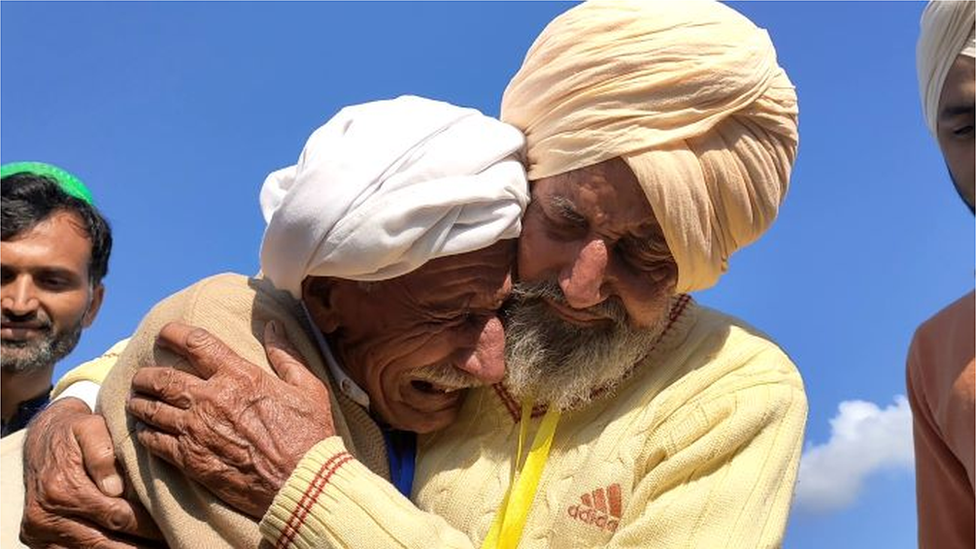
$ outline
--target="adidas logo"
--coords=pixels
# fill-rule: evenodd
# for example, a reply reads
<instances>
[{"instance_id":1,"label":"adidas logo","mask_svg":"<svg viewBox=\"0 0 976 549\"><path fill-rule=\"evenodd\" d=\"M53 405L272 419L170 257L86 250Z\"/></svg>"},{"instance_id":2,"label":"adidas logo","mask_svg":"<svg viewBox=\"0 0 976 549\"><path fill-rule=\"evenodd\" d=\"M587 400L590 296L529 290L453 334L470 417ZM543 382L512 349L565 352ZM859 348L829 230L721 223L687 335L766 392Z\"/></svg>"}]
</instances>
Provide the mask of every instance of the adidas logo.
<instances>
[{"instance_id":1,"label":"adidas logo","mask_svg":"<svg viewBox=\"0 0 976 549\"><path fill-rule=\"evenodd\" d=\"M616 532L621 514L621 492L619 483L613 483L605 488L599 488L589 493L580 495L581 504L568 507L568 514L572 518L611 532Z\"/></svg>"}]
</instances>

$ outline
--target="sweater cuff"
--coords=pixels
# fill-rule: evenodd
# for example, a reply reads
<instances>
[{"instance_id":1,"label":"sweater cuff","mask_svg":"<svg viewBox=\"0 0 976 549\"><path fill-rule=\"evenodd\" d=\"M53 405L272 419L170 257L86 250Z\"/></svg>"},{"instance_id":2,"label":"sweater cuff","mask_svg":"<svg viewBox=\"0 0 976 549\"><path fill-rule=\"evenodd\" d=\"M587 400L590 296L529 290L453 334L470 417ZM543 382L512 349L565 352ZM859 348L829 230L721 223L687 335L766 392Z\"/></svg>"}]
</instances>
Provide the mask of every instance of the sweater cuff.
<instances>
[{"instance_id":1,"label":"sweater cuff","mask_svg":"<svg viewBox=\"0 0 976 549\"><path fill-rule=\"evenodd\" d=\"M383 547L429 548L434 547L471 547L471 543L464 534L451 528L443 518L421 511L384 479L376 475L350 454L339 437L333 436L318 443L304 456L284 486L278 493L260 525L262 536L277 548L292 547L306 549L325 547L342 548Z\"/></svg>"},{"instance_id":2,"label":"sweater cuff","mask_svg":"<svg viewBox=\"0 0 976 549\"><path fill-rule=\"evenodd\" d=\"M260 524L260 530L263 537L277 548L290 547L315 547L317 535L306 527L306 522L313 518L309 513L320 513L319 497L337 472L355 458L348 452L340 436L332 436L321 441L311 448L300 461L282 488L278 492Z\"/></svg>"}]
</instances>

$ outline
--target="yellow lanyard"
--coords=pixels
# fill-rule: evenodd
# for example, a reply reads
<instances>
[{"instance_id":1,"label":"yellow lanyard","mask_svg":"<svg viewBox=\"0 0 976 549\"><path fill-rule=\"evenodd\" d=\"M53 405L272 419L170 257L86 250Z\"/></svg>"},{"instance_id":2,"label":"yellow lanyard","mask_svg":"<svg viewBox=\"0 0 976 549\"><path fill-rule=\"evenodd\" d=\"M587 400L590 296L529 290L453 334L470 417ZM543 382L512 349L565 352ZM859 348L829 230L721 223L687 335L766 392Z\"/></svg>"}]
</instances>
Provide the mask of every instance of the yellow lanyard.
<instances>
[{"instance_id":1,"label":"yellow lanyard","mask_svg":"<svg viewBox=\"0 0 976 549\"><path fill-rule=\"evenodd\" d=\"M516 480L515 469L521 460L523 444L526 438L533 406L532 401L525 401L522 406L522 414L516 459L513 468L511 482L481 549L515 549L520 538L546 462L560 415L559 411L554 407L550 407L546 413L535 436L527 458Z\"/></svg>"}]
</instances>

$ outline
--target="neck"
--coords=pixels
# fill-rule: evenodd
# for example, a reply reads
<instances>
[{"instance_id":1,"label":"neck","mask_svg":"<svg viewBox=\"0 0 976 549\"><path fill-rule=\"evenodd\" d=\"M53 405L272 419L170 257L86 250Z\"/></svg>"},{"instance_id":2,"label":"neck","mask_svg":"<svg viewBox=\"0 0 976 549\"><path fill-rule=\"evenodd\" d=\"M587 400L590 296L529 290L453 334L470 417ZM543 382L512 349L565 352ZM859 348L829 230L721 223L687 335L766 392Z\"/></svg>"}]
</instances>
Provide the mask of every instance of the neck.
<instances>
[{"instance_id":1,"label":"neck","mask_svg":"<svg viewBox=\"0 0 976 549\"><path fill-rule=\"evenodd\" d=\"M332 376L338 385L339 390L348 397L368 411L369 407L369 397L348 374L343 365L339 362L340 358L333 351L335 344L327 340L326 336L318 327L307 307L302 301L302 307L308 321L311 330L321 353Z\"/></svg>"},{"instance_id":2,"label":"neck","mask_svg":"<svg viewBox=\"0 0 976 549\"><path fill-rule=\"evenodd\" d=\"M54 364L38 370L28 372L12 373L5 371L0 371L0 415L5 423L12 419L21 403L30 400L43 394L50 388Z\"/></svg>"}]
</instances>

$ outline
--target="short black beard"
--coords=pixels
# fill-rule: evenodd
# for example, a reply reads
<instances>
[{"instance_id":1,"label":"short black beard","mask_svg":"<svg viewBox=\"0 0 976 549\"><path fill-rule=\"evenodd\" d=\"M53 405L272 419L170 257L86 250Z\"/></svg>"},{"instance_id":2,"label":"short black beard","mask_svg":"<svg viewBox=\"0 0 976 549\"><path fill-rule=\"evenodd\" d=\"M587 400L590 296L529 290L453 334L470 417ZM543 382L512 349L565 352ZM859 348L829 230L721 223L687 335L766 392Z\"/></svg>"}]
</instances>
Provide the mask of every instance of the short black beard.
<instances>
[{"instance_id":1,"label":"short black beard","mask_svg":"<svg viewBox=\"0 0 976 549\"><path fill-rule=\"evenodd\" d=\"M80 338L83 327L80 323L66 331L56 334L50 331L36 341L0 341L0 347L3 351L0 355L0 366L5 373L16 374L39 371L52 366L65 357L75 348Z\"/></svg>"},{"instance_id":2,"label":"short black beard","mask_svg":"<svg viewBox=\"0 0 976 549\"><path fill-rule=\"evenodd\" d=\"M966 196L963 192L962 187L958 183L952 171L946 163L946 168L948 172L953 183L953 185L959 196L964 203L970 210L971 214L976 215L976 205L969 201Z\"/></svg>"},{"instance_id":3,"label":"short black beard","mask_svg":"<svg viewBox=\"0 0 976 549\"><path fill-rule=\"evenodd\" d=\"M589 309L611 320L610 325L598 327L583 327L566 321L554 313L544 298L560 303L566 303L561 290L554 282L532 284L522 283L516 285L503 313L506 337L506 388L519 400L532 396L536 401L566 410L586 404L593 398L595 391L605 392L613 389L653 347L665 324L666 310L656 327L648 329L635 329L629 325L626 311L619 301L609 300Z\"/></svg>"}]
</instances>

